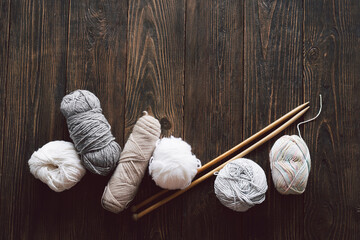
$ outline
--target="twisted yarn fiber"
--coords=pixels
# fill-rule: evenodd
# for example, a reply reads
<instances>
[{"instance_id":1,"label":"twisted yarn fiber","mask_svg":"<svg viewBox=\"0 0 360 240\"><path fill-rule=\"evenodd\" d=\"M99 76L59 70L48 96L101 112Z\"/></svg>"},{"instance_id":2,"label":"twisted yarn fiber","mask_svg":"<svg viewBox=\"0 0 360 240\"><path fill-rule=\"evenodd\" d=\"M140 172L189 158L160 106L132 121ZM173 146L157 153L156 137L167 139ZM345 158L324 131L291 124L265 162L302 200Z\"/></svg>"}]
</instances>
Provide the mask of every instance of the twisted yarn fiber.
<instances>
[{"instance_id":1,"label":"twisted yarn fiber","mask_svg":"<svg viewBox=\"0 0 360 240\"><path fill-rule=\"evenodd\" d=\"M306 144L303 139L296 135L288 136L290 135L285 135L277 140L271 150L269 155L270 159L270 164L272 175L273 181L276 188L281 194L300 194L304 192L306 187L311 166L311 162L309 150Z\"/></svg>"},{"instance_id":2,"label":"twisted yarn fiber","mask_svg":"<svg viewBox=\"0 0 360 240\"><path fill-rule=\"evenodd\" d=\"M118 213L125 209L133 199L141 182L148 165L151 156L154 150L156 142L159 139L161 131L161 127L159 121L145 112L145 115L140 118L135 125L125 145L118 165L109 182L105 189L101 200L103 208L114 213Z\"/></svg>"},{"instance_id":3,"label":"twisted yarn fiber","mask_svg":"<svg viewBox=\"0 0 360 240\"><path fill-rule=\"evenodd\" d=\"M28 162L30 168L30 172L38 179L47 184L53 191L57 192L61 192L72 187L84 176L86 172L85 168L81 164L80 159L77 153L73 144L69 142L61 141L53 141L46 144L41 148L34 152Z\"/></svg>"},{"instance_id":4,"label":"twisted yarn fiber","mask_svg":"<svg viewBox=\"0 0 360 240\"><path fill-rule=\"evenodd\" d=\"M115 168L120 156L121 149L112 134L110 125L102 113L99 99L92 93L86 90L77 90L64 97L61 103L61 111L66 118L70 136L74 143L77 150L81 155L82 164L91 172L102 175L107 175L111 170Z\"/></svg>"},{"instance_id":5,"label":"twisted yarn fiber","mask_svg":"<svg viewBox=\"0 0 360 240\"><path fill-rule=\"evenodd\" d=\"M262 203L265 199L265 194L268 188L265 174L262 168L257 164L251 160L244 158L239 158L227 164L224 168L219 171L214 184L215 194L222 204L235 211L242 212L246 211L256 204Z\"/></svg>"}]
</instances>

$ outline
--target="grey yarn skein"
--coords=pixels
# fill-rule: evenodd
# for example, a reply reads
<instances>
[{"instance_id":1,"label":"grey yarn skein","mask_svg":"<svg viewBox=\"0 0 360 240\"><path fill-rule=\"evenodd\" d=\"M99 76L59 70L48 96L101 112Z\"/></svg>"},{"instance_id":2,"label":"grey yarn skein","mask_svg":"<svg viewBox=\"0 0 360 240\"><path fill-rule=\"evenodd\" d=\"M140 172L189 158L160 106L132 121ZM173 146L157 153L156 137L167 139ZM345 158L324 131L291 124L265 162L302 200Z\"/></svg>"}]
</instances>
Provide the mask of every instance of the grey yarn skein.
<instances>
[{"instance_id":1,"label":"grey yarn skein","mask_svg":"<svg viewBox=\"0 0 360 240\"><path fill-rule=\"evenodd\" d=\"M77 90L65 96L62 100L60 109L66 119L70 136L74 143L76 150L81 154L81 161L85 168L94 173L105 176L115 168L120 158L121 148L118 143L115 142L115 139L111 132L111 127L102 112L102 111L99 99L92 93L86 90Z\"/></svg>"}]
</instances>

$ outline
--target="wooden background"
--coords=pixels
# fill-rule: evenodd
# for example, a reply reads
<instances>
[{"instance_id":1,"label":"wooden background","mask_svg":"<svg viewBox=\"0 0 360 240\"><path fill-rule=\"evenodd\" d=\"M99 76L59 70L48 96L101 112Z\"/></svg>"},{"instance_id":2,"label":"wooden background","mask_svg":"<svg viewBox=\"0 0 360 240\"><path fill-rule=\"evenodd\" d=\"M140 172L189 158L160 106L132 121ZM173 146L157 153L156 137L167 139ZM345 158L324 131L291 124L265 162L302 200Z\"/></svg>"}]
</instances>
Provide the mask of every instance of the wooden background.
<instances>
[{"instance_id":1,"label":"wooden background","mask_svg":"<svg viewBox=\"0 0 360 240\"><path fill-rule=\"evenodd\" d=\"M238 0L109 0L105 1L81 0L57 1L43 0L1 0L0 11L0 223L0 239L360 239L360 166L359 125L360 29L360 5L358 0ZM229 149L303 102L310 100L311 108L303 119L312 118L318 110L320 92L324 100L323 112L316 121L301 127L303 136L309 147L312 158L312 168L306 192L299 196L282 196L274 188L271 178L268 155L275 138L248 156L263 167L267 175L269 187L264 203L244 213L236 213L222 206L215 196L213 188L214 177L137 222L132 222L129 209L117 216L101 208L100 201L103 190L109 178L88 173L73 189L57 194L30 174L27 162L33 152L49 141L60 139L70 140L64 118L59 110L61 99L67 93L78 88L90 90L98 96L117 141L123 146L134 124L144 109L150 111L162 122L162 135L182 137L191 144L194 152L203 164ZM145 176L135 201L139 202L159 190L149 176ZM295 125L281 134L297 134Z\"/></svg>"}]
</instances>

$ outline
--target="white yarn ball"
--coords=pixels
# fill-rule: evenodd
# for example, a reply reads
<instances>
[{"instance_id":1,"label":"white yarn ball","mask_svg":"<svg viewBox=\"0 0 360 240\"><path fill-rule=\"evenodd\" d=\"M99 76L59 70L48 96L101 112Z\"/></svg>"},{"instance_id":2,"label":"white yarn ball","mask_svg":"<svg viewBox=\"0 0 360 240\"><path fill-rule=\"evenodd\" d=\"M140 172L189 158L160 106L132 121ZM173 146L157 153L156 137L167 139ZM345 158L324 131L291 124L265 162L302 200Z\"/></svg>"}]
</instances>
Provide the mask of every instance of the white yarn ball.
<instances>
[{"instance_id":1,"label":"white yarn ball","mask_svg":"<svg viewBox=\"0 0 360 240\"><path fill-rule=\"evenodd\" d=\"M195 176L199 167L201 167L201 163L191 151L191 146L180 138L176 138L172 136L169 138L163 138L157 142L157 145L153 153L152 159L150 160L149 171L150 174L157 185L163 188L172 190L177 189L183 189L190 185L191 181Z\"/></svg>"},{"instance_id":2,"label":"white yarn ball","mask_svg":"<svg viewBox=\"0 0 360 240\"><path fill-rule=\"evenodd\" d=\"M265 199L265 194L268 188L267 183L266 176L262 168L258 164L251 160L244 158L239 158L225 165L225 167L219 171L214 184L215 193L217 197L223 205L235 211L244 212L255 205L262 203Z\"/></svg>"},{"instance_id":3,"label":"white yarn ball","mask_svg":"<svg viewBox=\"0 0 360 240\"><path fill-rule=\"evenodd\" d=\"M84 167L81 164L79 156L77 153L73 144L69 142L63 141L53 141L46 144L41 148L34 152L28 162L30 168L30 172L38 179L47 184L50 188L56 192L61 192L74 186L85 175L86 171Z\"/></svg>"}]
</instances>

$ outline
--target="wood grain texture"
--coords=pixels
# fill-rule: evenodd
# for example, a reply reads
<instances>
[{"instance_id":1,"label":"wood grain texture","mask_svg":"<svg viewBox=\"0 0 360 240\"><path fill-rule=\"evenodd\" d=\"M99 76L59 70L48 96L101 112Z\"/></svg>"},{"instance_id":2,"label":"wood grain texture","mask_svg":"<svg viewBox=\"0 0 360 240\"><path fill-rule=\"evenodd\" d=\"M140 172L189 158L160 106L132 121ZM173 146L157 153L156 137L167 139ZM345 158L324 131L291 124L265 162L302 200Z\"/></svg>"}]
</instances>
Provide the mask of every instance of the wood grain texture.
<instances>
[{"instance_id":1,"label":"wood grain texture","mask_svg":"<svg viewBox=\"0 0 360 240\"><path fill-rule=\"evenodd\" d=\"M85 0L83 1L71 1L69 6L67 76L67 93L76 89L87 89L94 93L100 100L103 113L112 127L112 132L120 146L124 147L124 110L125 100L127 29L127 2L114 0L106 1L97 1ZM103 209L100 203L104 189L110 177L104 177L88 173L77 186L78 195L72 196L70 191L65 193L61 208L72 207L72 211L68 211L60 216L64 229L61 230L64 239L105 239L115 236L124 239L133 239L136 234L131 224L125 224L129 219L129 215L123 214L118 216Z\"/></svg>"},{"instance_id":2,"label":"wood grain texture","mask_svg":"<svg viewBox=\"0 0 360 240\"><path fill-rule=\"evenodd\" d=\"M244 29L244 100L243 135L248 137L303 102L302 89L302 6L301 1L255 1L249 0L245 2ZM265 201L261 206L248 210L251 217L244 222L244 229L252 229L253 225L264 226L259 229L245 232L245 238L261 239L265 235L272 239L303 239L303 196L282 196L275 189L272 181L268 154L276 138L248 156L251 159L258 163L266 172L269 186ZM296 134L294 126L286 130L284 134Z\"/></svg>"},{"instance_id":3,"label":"wood grain texture","mask_svg":"<svg viewBox=\"0 0 360 240\"><path fill-rule=\"evenodd\" d=\"M152 1L142 0L130 0L129 4L127 70L125 120L125 138L131 133L132 127L145 110L159 119L162 129L162 136L168 136L183 137L183 111L184 57L184 13L184 1L174 0L156 0ZM145 239L179 239L181 228L181 218L182 204L178 202L176 206L169 205L161 209L148 218L143 218L137 237ZM150 177L146 175L134 202L138 202L159 191Z\"/></svg>"},{"instance_id":4,"label":"wood grain texture","mask_svg":"<svg viewBox=\"0 0 360 240\"><path fill-rule=\"evenodd\" d=\"M0 8L0 31L1 35L0 40L0 56L0 111L0 134L1 132L0 140L1 138L0 147L0 153L3 154L3 150L5 141L4 136L4 126L6 115L6 91L8 68L9 39L10 33L10 0L6 1L5 0L0 2L1 3ZM3 161L0 161L0 174L1 172ZM0 187L2 179L0 175ZM3 158L2 154L1 156L0 154L1 158ZM0 198L1 200L1 195ZM0 214L1 216L1 211Z\"/></svg>"},{"instance_id":5,"label":"wood grain texture","mask_svg":"<svg viewBox=\"0 0 360 240\"><path fill-rule=\"evenodd\" d=\"M58 239L59 226L58 219L53 217L59 214L59 200L56 194L30 174L27 162L33 151L40 147L47 142L52 140L61 139L63 126L60 112L58 108L64 89L66 77L65 73L66 39L67 4L45 1L46 2L30 1L23 3L19 1L12 1L8 13L10 17L8 52L8 68L5 81L7 86L2 86L2 90L6 95L2 115L5 119L1 135L1 140L4 145L1 162L0 211L0 239L9 239L48 238ZM45 204L49 201L53 204Z\"/></svg>"},{"instance_id":6,"label":"wood grain texture","mask_svg":"<svg viewBox=\"0 0 360 240\"><path fill-rule=\"evenodd\" d=\"M103 0L52 1L38 0L1 0L0 11L0 239L212 239L360 239L360 183L359 173L360 100L358 96L360 69L360 5L358 0L291 1L281 0L196 0L131 0L127 1ZM323 95L323 112L317 120L301 127L301 132L310 149L312 164L307 190L301 196L283 196L276 191L273 185L269 166L268 153L276 138L247 156L263 167L267 175L269 189L264 203L244 213L236 213L221 205L214 194L213 185L214 177L136 222L132 221L129 209L117 215L102 209L100 201L105 186L110 177L102 177L89 173L72 189L59 193L54 192L30 174L27 162L33 152L49 141L59 139L70 140L65 121L59 110L60 102L65 94L78 88L87 89L95 93L100 99L104 114L112 126L112 131L118 142L123 147L135 123L145 109L161 121L163 136L173 135L184 139L193 146L193 151L204 164L248 137L303 102L310 100L311 108L304 119L312 118L318 110L319 94ZM160 190L147 173L133 202L137 203ZM282 134L298 134L294 125Z\"/></svg>"},{"instance_id":7,"label":"wood grain texture","mask_svg":"<svg viewBox=\"0 0 360 240\"><path fill-rule=\"evenodd\" d=\"M318 105L318 95L323 94L323 109L318 121L303 127L312 157L312 167L309 184L305 198L305 221L313 224L305 224L305 238L334 239L359 239L360 207L360 178L358 172L360 165L359 135L360 131L359 124L359 79L360 73L359 69L360 61L359 53L360 47L359 25L360 7L358 1L325 1L321 2L304 0L304 96ZM316 107L312 110L312 115L317 112Z\"/></svg>"},{"instance_id":8,"label":"wood grain texture","mask_svg":"<svg viewBox=\"0 0 360 240\"><path fill-rule=\"evenodd\" d=\"M243 137L242 132L242 125L243 105L242 101L243 83L243 4L238 1L205 1L188 1L186 11L186 55L185 78L185 100L184 133L185 140L192 145L194 153L204 164L239 143ZM215 176L183 196L176 201L183 201L187 207L182 222L183 228L187 230L183 232L182 239L216 239L220 236L226 240L241 234L241 228L237 227L241 218L234 213L224 208L217 199L213 189Z\"/></svg>"},{"instance_id":9,"label":"wood grain texture","mask_svg":"<svg viewBox=\"0 0 360 240\"><path fill-rule=\"evenodd\" d=\"M71 1L69 19L67 73L67 93L76 89L86 89L95 93L101 101L101 105L104 113L112 127L112 131L120 144L123 145L123 127L125 96L125 92L124 88L126 79L126 46L127 18L127 3L123 1L88 1Z\"/></svg>"},{"instance_id":10,"label":"wood grain texture","mask_svg":"<svg viewBox=\"0 0 360 240\"><path fill-rule=\"evenodd\" d=\"M141 115L143 111L148 111L158 118L162 124L162 134L168 136L172 134L178 136L182 135L183 101L184 63L184 1L148 1L134 0L129 2L128 51L126 97L125 125L128 136L132 127Z\"/></svg>"}]
</instances>

